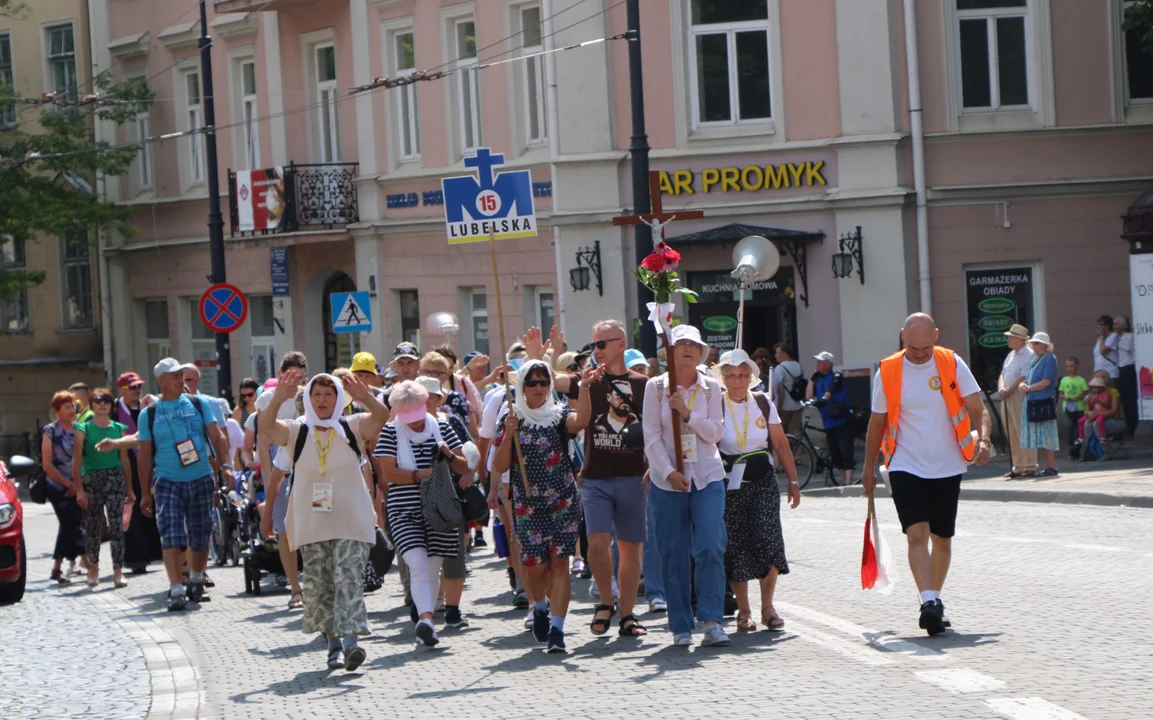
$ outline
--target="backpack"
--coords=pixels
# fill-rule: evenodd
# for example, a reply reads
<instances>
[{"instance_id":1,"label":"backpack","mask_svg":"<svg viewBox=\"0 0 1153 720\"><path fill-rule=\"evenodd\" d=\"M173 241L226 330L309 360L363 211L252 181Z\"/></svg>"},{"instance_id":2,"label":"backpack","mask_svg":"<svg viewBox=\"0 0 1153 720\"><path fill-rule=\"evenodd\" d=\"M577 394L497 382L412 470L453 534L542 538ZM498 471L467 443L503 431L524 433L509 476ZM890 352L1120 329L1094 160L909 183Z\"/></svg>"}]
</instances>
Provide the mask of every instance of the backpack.
<instances>
[{"instance_id":1,"label":"backpack","mask_svg":"<svg viewBox=\"0 0 1153 720\"><path fill-rule=\"evenodd\" d=\"M781 366L780 371L789 379L783 383L786 392L790 398L797 402L803 402L806 396L808 384L808 380L804 377L803 373L796 376L786 370Z\"/></svg>"},{"instance_id":2,"label":"backpack","mask_svg":"<svg viewBox=\"0 0 1153 720\"><path fill-rule=\"evenodd\" d=\"M214 453L212 445L208 438L205 424L203 420L203 412L200 398L194 395L181 395L190 401L196 410L200 418L206 446L209 450L210 455ZM155 458L157 450L154 440L154 433L155 411L157 405L154 405L146 410L148 410L147 426L149 431L149 435L153 438L152 447L153 460ZM161 402L158 398L157 403Z\"/></svg>"}]
</instances>

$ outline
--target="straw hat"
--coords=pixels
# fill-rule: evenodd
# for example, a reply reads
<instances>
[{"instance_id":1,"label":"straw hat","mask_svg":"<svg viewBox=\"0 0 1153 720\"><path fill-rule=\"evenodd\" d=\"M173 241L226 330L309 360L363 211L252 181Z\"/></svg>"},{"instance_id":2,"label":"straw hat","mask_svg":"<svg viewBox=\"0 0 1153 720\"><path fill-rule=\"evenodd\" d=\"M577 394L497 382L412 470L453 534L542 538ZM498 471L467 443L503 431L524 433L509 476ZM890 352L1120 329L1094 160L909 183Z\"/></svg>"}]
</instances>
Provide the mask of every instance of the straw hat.
<instances>
[{"instance_id":1,"label":"straw hat","mask_svg":"<svg viewBox=\"0 0 1153 720\"><path fill-rule=\"evenodd\" d=\"M1014 337L1025 340L1029 340L1030 336L1028 330L1025 326L1018 324L1013 324L1008 331L1005 332L1004 335Z\"/></svg>"}]
</instances>

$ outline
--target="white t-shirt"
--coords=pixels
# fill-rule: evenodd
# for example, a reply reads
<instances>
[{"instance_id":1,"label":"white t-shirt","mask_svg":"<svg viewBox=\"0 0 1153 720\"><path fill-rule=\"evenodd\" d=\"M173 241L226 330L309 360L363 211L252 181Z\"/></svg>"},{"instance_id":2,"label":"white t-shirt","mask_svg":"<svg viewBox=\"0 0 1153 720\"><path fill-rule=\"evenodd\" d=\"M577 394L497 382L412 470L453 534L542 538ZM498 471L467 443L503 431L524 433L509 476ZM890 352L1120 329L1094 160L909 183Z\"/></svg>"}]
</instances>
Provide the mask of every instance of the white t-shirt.
<instances>
[{"instance_id":1,"label":"white t-shirt","mask_svg":"<svg viewBox=\"0 0 1153 720\"><path fill-rule=\"evenodd\" d=\"M230 446L229 459L231 460L232 456L242 448L244 440L244 433L239 423L234 419L229 416L226 420L227 434Z\"/></svg>"},{"instance_id":2,"label":"white t-shirt","mask_svg":"<svg viewBox=\"0 0 1153 720\"><path fill-rule=\"evenodd\" d=\"M727 395L722 404L724 415L724 424L722 437L718 445L720 452L726 455L739 455L766 449L770 446L768 424L780 425L781 421L775 404L766 397L769 403L770 417L767 424L759 405L750 393L745 402L740 403L727 401ZM740 447L738 432L745 433L746 425L746 414L748 414L747 425L747 435L744 447Z\"/></svg>"},{"instance_id":3,"label":"white t-shirt","mask_svg":"<svg viewBox=\"0 0 1153 720\"><path fill-rule=\"evenodd\" d=\"M1115 332L1109 334L1105 340L1106 347L1111 348L1112 352L1107 355L1103 355L1100 351L1100 338L1096 338L1093 346L1094 372L1098 372L1103 370L1107 372L1111 378L1115 379L1119 377L1119 368L1120 362L1117 351L1119 343L1119 336Z\"/></svg>"},{"instance_id":4,"label":"white t-shirt","mask_svg":"<svg viewBox=\"0 0 1153 720\"><path fill-rule=\"evenodd\" d=\"M1128 332L1123 335L1119 336L1116 361L1120 367L1131 366L1135 364L1134 351L1134 333Z\"/></svg>"},{"instance_id":5,"label":"white t-shirt","mask_svg":"<svg viewBox=\"0 0 1153 720\"><path fill-rule=\"evenodd\" d=\"M773 394L774 401L778 404L781 410L788 412L796 411L801 409L801 404L789 395L788 390L796 379L805 376L801 364L793 359L779 364L773 370L773 381L774 385Z\"/></svg>"},{"instance_id":6,"label":"white t-shirt","mask_svg":"<svg viewBox=\"0 0 1153 720\"><path fill-rule=\"evenodd\" d=\"M504 387L499 387L486 394L480 426L478 430L480 437L490 440L494 439L499 433L498 423L501 415L501 410L506 404L506 392ZM491 473L496 449L493 443L489 449L486 466ZM509 480L509 473L505 472L501 477L502 484L507 484Z\"/></svg>"},{"instance_id":7,"label":"white t-shirt","mask_svg":"<svg viewBox=\"0 0 1153 720\"><path fill-rule=\"evenodd\" d=\"M948 478L965 473L967 462L962 453L942 395L936 364L932 360L921 365L914 364L907 357L903 359L901 401L895 453L888 467L890 471L903 471L924 479ZM957 384L962 398L978 393L980 389L970 369L960 357L956 357ZM880 371L874 378L872 408L873 413L887 413L888 406Z\"/></svg>"}]
</instances>

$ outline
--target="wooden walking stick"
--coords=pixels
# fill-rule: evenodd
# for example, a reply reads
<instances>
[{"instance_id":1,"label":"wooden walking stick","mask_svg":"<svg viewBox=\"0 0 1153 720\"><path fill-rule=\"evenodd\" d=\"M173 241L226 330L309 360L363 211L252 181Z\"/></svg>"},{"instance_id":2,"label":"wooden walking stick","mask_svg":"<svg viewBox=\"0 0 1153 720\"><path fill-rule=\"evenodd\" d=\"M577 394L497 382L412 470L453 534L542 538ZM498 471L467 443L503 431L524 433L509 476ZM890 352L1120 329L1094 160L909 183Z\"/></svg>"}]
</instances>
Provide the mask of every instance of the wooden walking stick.
<instances>
[{"instance_id":1,"label":"wooden walking stick","mask_svg":"<svg viewBox=\"0 0 1153 720\"><path fill-rule=\"evenodd\" d=\"M502 305L494 234L491 230L489 237L498 320L498 327L500 347L503 352L506 347ZM523 455L519 441L519 431L512 434L526 499L529 494L526 472ZM512 388L510 386L508 373L504 372L503 377L509 414L514 413ZM510 507L510 521L514 521L515 511Z\"/></svg>"}]
</instances>

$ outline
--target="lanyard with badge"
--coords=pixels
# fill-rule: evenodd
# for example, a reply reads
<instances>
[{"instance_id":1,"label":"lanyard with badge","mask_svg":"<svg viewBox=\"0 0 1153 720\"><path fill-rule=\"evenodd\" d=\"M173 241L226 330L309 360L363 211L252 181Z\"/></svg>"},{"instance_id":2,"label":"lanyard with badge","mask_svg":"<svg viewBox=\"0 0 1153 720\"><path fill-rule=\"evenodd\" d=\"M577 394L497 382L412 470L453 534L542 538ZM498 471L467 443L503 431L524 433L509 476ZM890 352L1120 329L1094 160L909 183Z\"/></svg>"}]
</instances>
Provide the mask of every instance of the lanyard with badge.
<instances>
[{"instance_id":1,"label":"lanyard with badge","mask_svg":"<svg viewBox=\"0 0 1153 720\"><path fill-rule=\"evenodd\" d=\"M697 436L689 428L688 423L686 418L691 412L695 404L699 386L695 386L687 406L687 411L682 421L682 429L681 433L682 441L682 458L684 463L696 463L698 459L697 444ZM680 392L679 388L676 392Z\"/></svg>"},{"instance_id":2,"label":"lanyard with badge","mask_svg":"<svg viewBox=\"0 0 1153 720\"><path fill-rule=\"evenodd\" d=\"M174 447L182 468L186 468L199 462L200 460L199 454L191 437L191 427L180 410L174 415L165 410L163 416L169 428L170 433L175 437L173 422L173 417L178 417L185 428L187 439L174 442ZM159 402L155 410L160 410Z\"/></svg>"},{"instance_id":3,"label":"lanyard with badge","mask_svg":"<svg viewBox=\"0 0 1153 720\"><path fill-rule=\"evenodd\" d=\"M321 429L317 427L314 437L319 458L320 473L322 481L313 483L312 500L312 511L317 512L332 512L333 482L323 480L326 476L328 458L335 432L332 428L327 428L327 438L325 444L321 445Z\"/></svg>"},{"instance_id":4,"label":"lanyard with badge","mask_svg":"<svg viewBox=\"0 0 1153 720\"><path fill-rule=\"evenodd\" d=\"M743 428L737 425L735 421L736 416L734 404L726 393L725 398L729 411L729 416L734 419L734 431L736 435L740 456L734 463L729 475L728 491L734 491L740 488L746 466L745 462L746 456L744 452L748 435L749 417L751 413L751 409L746 401Z\"/></svg>"}]
</instances>

